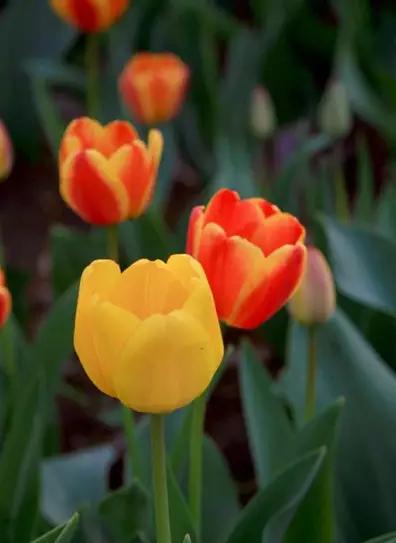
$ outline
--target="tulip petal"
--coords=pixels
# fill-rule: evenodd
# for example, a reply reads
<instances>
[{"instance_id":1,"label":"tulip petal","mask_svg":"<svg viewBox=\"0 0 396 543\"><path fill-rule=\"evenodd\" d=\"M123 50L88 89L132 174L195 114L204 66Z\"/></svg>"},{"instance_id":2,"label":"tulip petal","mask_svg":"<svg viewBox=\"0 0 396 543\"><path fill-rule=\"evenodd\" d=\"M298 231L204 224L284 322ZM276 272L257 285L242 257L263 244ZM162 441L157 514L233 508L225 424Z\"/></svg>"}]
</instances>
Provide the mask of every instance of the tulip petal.
<instances>
[{"instance_id":1,"label":"tulip petal","mask_svg":"<svg viewBox=\"0 0 396 543\"><path fill-rule=\"evenodd\" d=\"M0 286L0 328L4 326L7 321L11 311L12 303L11 295L7 287L3 286Z\"/></svg>"},{"instance_id":2,"label":"tulip petal","mask_svg":"<svg viewBox=\"0 0 396 543\"><path fill-rule=\"evenodd\" d=\"M73 210L85 220L94 224L102 225L118 223L126 218L128 211L128 196L125 189L113 172L110 163L96 150L90 149L76 154L70 157L61 168L61 192L63 197Z\"/></svg>"},{"instance_id":3,"label":"tulip petal","mask_svg":"<svg viewBox=\"0 0 396 543\"><path fill-rule=\"evenodd\" d=\"M120 275L120 271L119 267L115 262L108 260L95 261L84 270L81 279L77 306L74 339L74 344L76 352L87 374L93 383L103 392L109 395L113 395L113 387L102 371L102 367L94 344L93 331L94 330L92 316L98 304L102 299L106 299L113 288Z\"/></svg>"},{"instance_id":4,"label":"tulip petal","mask_svg":"<svg viewBox=\"0 0 396 543\"><path fill-rule=\"evenodd\" d=\"M188 404L206 390L214 372L214 354L210 338L199 322L184 311L177 311L167 315L153 315L142 323L138 331L127 344L122 355L115 375L114 382L118 398L126 405L136 411L154 413L169 412Z\"/></svg>"},{"instance_id":5,"label":"tulip petal","mask_svg":"<svg viewBox=\"0 0 396 543\"><path fill-rule=\"evenodd\" d=\"M226 189L222 189L216 193L209 203L206 209L205 214L204 224L215 223L221 226L229 237L236 235L249 239L251 235L257 228L257 224L263 221L263 215L262 210L257 204L254 199L241 200L237 192Z\"/></svg>"},{"instance_id":6,"label":"tulip petal","mask_svg":"<svg viewBox=\"0 0 396 543\"><path fill-rule=\"evenodd\" d=\"M74 154L84 149L96 148L100 150L103 137L103 127L95 120L86 117L82 117L72 121L66 130L60 147L60 160L61 164L72 154Z\"/></svg>"},{"instance_id":7,"label":"tulip petal","mask_svg":"<svg viewBox=\"0 0 396 543\"><path fill-rule=\"evenodd\" d=\"M207 281L205 273L200 263L189 255L185 254L175 254L170 256L166 264L168 270L171 271L184 287L188 287L193 279L197 279L197 278L206 282Z\"/></svg>"},{"instance_id":8,"label":"tulip petal","mask_svg":"<svg viewBox=\"0 0 396 543\"><path fill-rule=\"evenodd\" d=\"M112 293L111 298L112 303L134 314L140 319L144 319L153 314L167 314L173 310L181 308L187 298L188 293L174 273L170 271L165 263L159 260L154 261L144 260L140 260L128 268L123 272Z\"/></svg>"},{"instance_id":9,"label":"tulip petal","mask_svg":"<svg viewBox=\"0 0 396 543\"><path fill-rule=\"evenodd\" d=\"M112 396L117 396L113 385L113 378L116 366L119 362L121 354L127 343L133 336L141 322L136 316L131 313L108 302L98 302L91 312L93 342L98 358L101 373L108 387L108 393Z\"/></svg>"},{"instance_id":10,"label":"tulip petal","mask_svg":"<svg viewBox=\"0 0 396 543\"><path fill-rule=\"evenodd\" d=\"M136 131L130 123L125 121L113 121L103 128L102 144L104 149L104 154L109 157L124 145L131 144L138 139L138 135Z\"/></svg>"},{"instance_id":11,"label":"tulip petal","mask_svg":"<svg viewBox=\"0 0 396 543\"><path fill-rule=\"evenodd\" d=\"M251 329L256 327L268 319L286 303L293 294L300 283L303 273L305 264L306 250L303 244L298 244L294 246L289 245L284 246L272 253L265 261L265 273L260 284L243 298L238 309L227 323L237 327L247 329Z\"/></svg>"},{"instance_id":12,"label":"tulip petal","mask_svg":"<svg viewBox=\"0 0 396 543\"><path fill-rule=\"evenodd\" d=\"M284 245L293 244L303 241L305 234L305 230L297 218L287 213L279 213L271 216L261 223L255 232L249 239L253 243L261 248L265 255L269 255L274 251L278 249Z\"/></svg>"},{"instance_id":13,"label":"tulip petal","mask_svg":"<svg viewBox=\"0 0 396 543\"><path fill-rule=\"evenodd\" d=\"M204 206L195 206L192 211L190 216L188 228L186 248L186 252L192 256L196 256L198 251L200 241L204 222Z\"/></svg>"},{"instance_id":14,"label":"tulip petal","mask_svg":"<svg viewBox=\"0 0 396 543\"><path fill-rule=\"evenodd\" d=\"M150 131L148 137L148 151L153 161L155 169L156 174L161 160L164 144L162 133L158 130L154 129Z\"/></svg>"},{"instance_id":15,"label":"tulip petal","mask_svg":"<svg viewBox=\"0 0 396 543\"><path fill-rule=\"evenodd\" d=\"M210 223L203 228L198 258L204 268L216 302L216 307L220 319L227 321L238 305L238 301L245 291L249 291L255 287L263 274L265 259L261 250L246 240L238 236L227 237L223 229L216 224Z\"/></svg>"}]
</instances>

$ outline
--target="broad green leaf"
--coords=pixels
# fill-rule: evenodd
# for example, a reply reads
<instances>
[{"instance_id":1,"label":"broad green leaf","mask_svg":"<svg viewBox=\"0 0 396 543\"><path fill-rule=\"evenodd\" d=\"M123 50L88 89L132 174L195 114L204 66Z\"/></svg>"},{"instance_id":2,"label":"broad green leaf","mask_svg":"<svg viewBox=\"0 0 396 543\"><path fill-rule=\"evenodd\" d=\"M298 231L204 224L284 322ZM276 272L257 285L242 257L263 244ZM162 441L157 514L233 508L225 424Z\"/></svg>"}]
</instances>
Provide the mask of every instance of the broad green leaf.
<instances>
[{"instance_id":1,"label":"broad green leaf","mask_svg":"<svg viewBox=\"0 0 396 543\"><path fill-rule=\"evenodd\" d=\"M46 534L34 540L32 543L71 543L74 534L77 528L79 520L79 515L77 512L67 523L52 530Z\"/></svg>"},{"instance_id":2,"label":"broad green leaf","mask_svg":"<svg viewBox=\"0 0 396 543\"><path fill-rule=\"evenodd\" d=\"M203 465L203 502L202 541L205 543L212 543L224 540L224 536L228 533L232 526L234 519L238 516L240 509L238 498L238 493L229 468L225 459L215 442L210 437L206 436L204 440Z\"/></svg>"},{"instance_id":3,"label":"broad green leaf","mask_svg":"<svg viewBox=\"0 0 396 543\"><path fill-rule=\"evenodd\" d=\"M285 541L289 543L299 543L303 540L325 543L333 543L335 539L335 530L336 526L334 506L334 456L340 416L345 402L341 398L305 426L297 434L292 454L293 458L320 446L326 446L327 454L316 478L299 507L289 527Z\"/></svg>"},{"instance_id":4,"label":"broad green leaf","mask_svg":"<svg viewBox=\"0 0 396 543\"><path fill-rule=\"evenodd\" d=\"M371 539L365 542L366 543L396 543L396 532L393 532L386 535L381 536L377 538Z\"/></svg>"},{"instance_id":5,"label":"broad green leaf","mask_svg":"<svg viewBox=\"0 0 396 543\"><path fill-rule=\"evenodd\" d=\"M283 405L272 389L272 382L265 369L259 362L250 343L244 342L242 349L243 354L239 368L243 409L252 453L256 468L259 483L262 488L280 467L284 467L292 442L294 432Z\"/></svg>"},{"instance_id":6,"label":"broad green leaf","mask_svg":"<svg viewBox=\"0 0 396 543\"><path fill-rule=\"evenodd\" d=\"M107 490L107 481L108 471L114 456L114 450L112 446L106 445L82 451L75 452L44 460L42 466L42 476L41 509L44 516L50 523L57 524L64 522L78 509L87 504L96 504L104 498Z\"/></svg>"},{"instance_id":7,"label":"broad green leaf","mask_svg":"<svg viewBox=\"0 0 396 543\"><path fill-rule=\"evenodd\" d=\"M348 542L359 542L394 529L394 502L396 491L394 472L396 468L396 443L393 430L396 424L396 378L394 373L388 368L345 315L338 311L332 319L318 330L317 346L318 366L318 410L341 395L345 396L346 400L336 461L336 505L343 538ZM288 354L288 369L284 376L284 388L293 404L297 415L302 419L305 387L305 371L301 364L306 354L306 330L294 323L290 330Z\"/></svg>"},{"instance_id":8,"label":"broad green leaf","mask_svg":"<svg viewBox=\"0 0 396 543\"><path fill-rule=\"evenodd\" d=\"M364 304L392 315L396 315L396 244L380 235L362 227L343 225L325 216L322 221L328 242L330 257L338 289L347 296Z\"/></svg>"},{"instance_id":9,"label":"broad green leaf","mask_svg":"<svg viewBox=\"0 0 396 543\"><path fill-rule=\"evenodd\" d=\"M376 217L377 229L381 234L392 241L396 240L396 185L392 180L385 186L378 199Z\"/></svg>"},{"instance_id":10,"label":"broad green leaf","mask_svg":"<svg viewBox=\"0 0 396 543\"><path fill-rule=\"evenodd\" d=\"M260 490L239 515L236 520L229 536L223 540L227 543L242 543L263 541L263 543L281 543L284 532L278 532L279 539L273 539L269 540L265 533L265 528L271 520L278 515L286 515L291 519L296 509L310 487L322 463L325 453L325 449L321 449L305 456L289 466L283 471L265 488ZM282 530L286 525L282 523Z\"/></svg>"},{"instance_id":11,"label":"broad green leaf","mask_svg":"<svg viewBox=\"0 0 396 543\"><path fill-rule=\"evenodd\" d=\"M372 219L373 215L375 199L374 194L374 178L370 155L368 146L364 140L360 140L358 144L358 186L354 209L355 218L360 221L370 223Z\"/></svg>"},{"instance_id":12,"label":"broad green leaf","mask_svg":"<svg viewBox=\"0 0 396 543\"><path fill-rule=\"evenodd\" d=\"M175 541L181 541L186 533L190 533L193 543L197 542L193 520L190 511L178 482L171 468L170 464L168 464L168 487L169 499L170 521L172 532L172 539Z\"/></svg>"},{"instance_id":13,"label":"broad green leaf","mask_svg":"<svg viewBox=\"0 0 396 543\"><path fill-rule=\"evenodd\" d=\"M130 543L133 539L141 534L147 532L150 520L150 510L149 497L146 491L137 482L133 482L130 486L122 488L106 496L100 504L98 510L101 522L104 528L105 533L109 536L111 540L120 543Z\"/></svg>"}]
</instances>

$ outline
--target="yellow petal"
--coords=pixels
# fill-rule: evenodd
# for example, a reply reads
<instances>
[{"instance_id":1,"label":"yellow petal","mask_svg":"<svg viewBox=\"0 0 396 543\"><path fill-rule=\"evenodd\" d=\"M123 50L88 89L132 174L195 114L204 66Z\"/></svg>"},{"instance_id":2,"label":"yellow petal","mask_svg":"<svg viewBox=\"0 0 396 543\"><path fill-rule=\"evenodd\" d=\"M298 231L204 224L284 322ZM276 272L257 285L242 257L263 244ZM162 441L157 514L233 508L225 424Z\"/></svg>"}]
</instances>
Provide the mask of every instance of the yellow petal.
<instances>
[{"instance_id":1,"label":"yellow petal","mask_svg":"<svg viewBox=\"0 0 396 543\"><path fill-rule=\"evenodd\" d=\"M93 339L93 327L92 314L101 299L106 299L110 291L120 275L120 271L118 266L115 262L108 260L100 260L94 262L86 268L82 274L77 305L74 336L74 344L76 352L88 376L95 385L103 392L113 396L113 387L101 370L101 365L95 347Z\"/></svg>"},{"instance_id":2,"label":"yellow petal","mask_svg":"<svg viewBox=\"0 0 396 543\"><path fill-rule=\"evenodd\" d=\"M154 315L143 322L136 333L126 345L117 368L114 383L118 398L126 405L137 411L152 413L169 412L184 406L202 394L209 384L214 374L214 353L211 339L201 324L186 311L180 310L167 315Z\"/></svg>"},{"instance_id":3,"label":"yellow petal","mask_svg":"<svg viewBox=\"0 0 396 543\"><path fill-rule=\"evenodd\" d=\"M164 144L162 133L158 129L153 129L149 131L148 140L148 150L150 155L151 155L155 165L155 169L157 170L159 166L161 160Z\"/></svg>"},{"instance_id":4,"label":"yellow petal","mask_svg":"<svg viewBox=\"0 0 396 543\"><path fill-rule=\"evenodd\" d=\"M178 279L184 286L188 286L191 280L195 278L198 278L206 282L207 282L205 273L200 263L196 259L189 255L185 254L175 254L169 258L167 263L167 267Z\"/></svg>"}]
</instances>

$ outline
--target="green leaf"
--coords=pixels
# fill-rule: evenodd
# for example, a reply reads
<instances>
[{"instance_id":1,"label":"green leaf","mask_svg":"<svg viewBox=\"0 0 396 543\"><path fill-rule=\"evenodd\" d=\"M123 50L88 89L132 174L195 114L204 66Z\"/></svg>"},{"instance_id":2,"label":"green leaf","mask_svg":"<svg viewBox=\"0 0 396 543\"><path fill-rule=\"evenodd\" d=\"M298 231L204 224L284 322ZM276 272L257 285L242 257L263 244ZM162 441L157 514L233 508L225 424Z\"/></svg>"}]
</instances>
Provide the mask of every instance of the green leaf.
<instances>
[{"instance_id":1,"label":"green leaf","mask_svg":"<svg viewBox=\"0 0 396 543\"><path fill-rule=\"evenodd\" d=\"M312 483L322 463L325 453L325 449L321 449L305 456L285 469L265 488L261 490L248 504L236 520L229 536L225 539L226 543L242 543L263 541L263 543L277 543L282 541L283 533L279 532L277 535L279 539L269 539L264 531L270 520L279 515L286 516L290 519ZM282 523L283 529L286 523ZM264 540L262 538L264 532Z\"/></svg>"},{"instance_id":2,"label":"green leaf","mask_svg":"<svg viewBox=\"0 0 396 543\"><path fill-rule=\"evenodd\" d=\"M360 140L358 144L358 189L354 209L354 213L357 220L364 222L370 223L373 216L375 197L374 199L374 178L369 149L366 142L364 140Z\"/></svg>"},{"instance_id":3,"label":"green leaf","mask_svg":"<svg viewBox=\"0 0 396 543\"><path fill-rule=\"evenodd\" d=\"M52 530L46 534L34 540L32 543L72 543L72 538L77 528L79 521L79 515L77 512L67 523Z\"/></svg>"},{"instance_id":4,"label":"green leaf","mask_svg":"<svg viewBox=\"0 0 396 543\"><path fill-rule=\"evenodd\" d=\"M371 539L365 542L366 543L396 543L396 532L393 532L379 537L377 538Z\"/></svg>"},{"instance_id":5,"label":"green leaf","mask_svg":"<svg viewBox=\"0 0 396 543\"><path fill-rule=\"evenodd\" d=\"M99 506L99 515L106 534L108 534L111 540L120 543L130 543L133 538L147 532L150 519L150 508L149 497L147 493L137 481L131 485L120 489L110 494L103 499Z\"/></svg>"},{"instance_id":6,"label":"green leaf","mask_svg":"<svg viewBox=\"0 0 396 543\"><path fill-rule=\"evenodd\" d=\"M197 541L193 520L188 506L184 497L181 489L177 481L170 464L168 464L168 487L169 499L170 521L172 532L172 537L174 541L182 541L182 540L186 533L190 533L194 543Z\"/></svg>"},{"instance_id":7,"label":"green leaf","mask_svg":"<svg viewBox=\"0 0 396 543\"><path fill-rule=\"evenodd\" d=\"M338 289L347 296L362 303L394 316L396 312L396 244L380 235L362 227L342 225L336 221L326 217L322 221L328 242L331 260Z\"/></svg>"},{"instance_id":8,"label":"green leaf","mask_svg":"<svg viewBox=\"0 0 396 543\"><path fill-rule=\"evenodd\" d=\"M264 486L278 469L284 466L292 441L294 432L283 405L272 389L272 382L265 369L259 362L250 343L244 342L242 349L242 359L239 368L241 387L241 396L250 444L260 486Z\"/></svg>"},{"instance_id":9,"label":"green leaf","mask_svg":"<svg viewBox=\"0 0 396 543\"><path fill-rule=\"evenodd\" d=\"M377 226L379 233L392 241L396 238L396 184L392 181L385 186L378 199L376 218Z\"/></svg>"},{"instance_id":10,"label":"green leaf","mask_svg":"<svg viewBox=\"0 0 396 543\"><path fill-rule=\"evenodd\" d=\"M107 490L107 481L108 471L114 456L114 450L112 446L106 445L82 451L62 455L44 460L42 466L41 510L46 520L54 524L65 522L73 513L84 505L97 503L104 498Z\"/></svg>"},{"instance_id":11,"label":"green leaf","mask_svg":"<svg viewBox=\"0 0 396 543\"><path fill-rule=\"evenodd\" d=\"M297 434L292 454L293 458L320 446L326 446L327 454L322 466L310 489L300 505L289 528L285 539L286 543L298 543L305 539L309 541L317 541L323 543L333 543L335 538L334 483L334 456L340 416L345 402L341 398L314 419Z\"/></svg>"},{"instance_id":12,"label":"green leaf","mask_svg":"<svg viewBox=\"0 0 396 543\"><path fill-rule=\"evenodd\" d=\"M396 494L396 483L393 475L396 469L396 443L393 430L396 424L396 378L394 373L388 368L345 315L338 311L330 321L318 329L317 344L318 368L317 385L319 410L341 395L345 396L346 400L336 461L336 507L344 541L362 541L394 529L394 498ZM301 362L306 357L306 329L294 323L290 330L288 349L288 369L284 376L283 385L301 421L304 407L305 372L301 367ZM376 496L381 498L373 500L373 488Z\"/></svg>"},{"instance_id":13,"label":"green leaf","mask_svg":"<svg viewBox=\"0 0 396 543\"><path fill-rule=\"evenodd\" d=\"M191 538L189 534L187 534L183 540L183 543L192 543L191 540Z\"/></svg>"},{"instance_id":14,"label":"green leaf","mask_svg":"<svg viewBox=\"0 0 396 543\"><path fill-rule=\"evenodd\" d=\"M207 543L211 543L225 540L224 537L230 530L234 520L237 516L240 510L238 498L238 493L229 468L225 459L215 442L210 437L206 436L204 440L203 463L203 513L202 540Z\"/></svg>"}]
</instances>

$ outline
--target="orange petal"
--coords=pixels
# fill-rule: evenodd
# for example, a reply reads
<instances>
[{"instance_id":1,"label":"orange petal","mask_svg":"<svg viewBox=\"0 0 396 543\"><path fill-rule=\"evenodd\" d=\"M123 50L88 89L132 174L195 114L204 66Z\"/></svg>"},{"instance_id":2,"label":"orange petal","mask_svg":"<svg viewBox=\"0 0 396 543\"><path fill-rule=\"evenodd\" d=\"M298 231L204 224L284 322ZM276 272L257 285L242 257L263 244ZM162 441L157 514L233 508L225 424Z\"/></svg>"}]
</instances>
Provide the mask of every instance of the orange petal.
<instances>
[{"instance_id":1,"label":"orange petal","mask_svg":"<svg viewBox=\"0 0 396 543\"><path fill-rule=\"evenodd\" d=\"M187 236L186 251L189 254L196 257L198 252L199 246L202 230L204 218L204 206L195 206L192 211L190 216Z\"/></svg>"},{"instance_id":2,"label":"orange petal","mask_svg":"<svg viewBox=\"0 0 396 543\"><path fill-rule=\"evenodd\" d=\"M227 237L223 229L217 225L212 223L205 226L203 230L198 255L198 259L204 269L213 293L219 318L228 322L229 317L233 314L238 306L241 295L245 290L250 291L257 283L256 277L260 275L259 271L263 268L265 259L260 249L256 247L248 241L237 236Z\"/></svg>"},{"instance_id":3,"label":"orange petal","mask_svg":"<svg viewBox=\"0 0 396 543\"><path fill-rule=\"evenodd\" d=\"M274 251L285 245L289 244L293 245L303 240L305 235L305 230L297 218L287 213L277 213L266 219L258 228L250 238L252 242L261 248L265 255L269 255Z\"/></svg>"},{"instance_id":4,"label":"orange petal","mask_svg":"<svg viewBox=\"0 0 396 543\"><path fill-rule=\"evenodd\" d=\"M4 326L7 321L11 311L12 304L12 300L11 295L7 287L3 286L0 286L0 328Z\"/></svg>"},{"instance_id":5,"label":"orange petal","mask_svg":"<svg viewBox=\"0 0 396 543\"><path fill-rule=\"evenodd\" d=\"M87 117L83 117L73 120L66 130L63 137L60 149L60 162L62 163L72 154L84 149L95 148L100 148L103 137L103 127L96 121Z\"/></svg>"},{"instance_id":6,"label":"orange petal","mask_svg":"<svg viewBox=\"0 0 396 543\"><path fill-rule=\"evenodd\" d=\"M236 327L247 329L255 328L267 320L283 306L290 298L298 286L303 274L305 264L306 250L303 244L284 246L273 253L266 260L265 273L259 286L252 290L241 304L238 311L228 323Z\"/></svg>"},{"instance_id":7,"label":"orange petal","mask_svg":"<svg viewBox=\"0 0 396 543\"><path fill-rule=\"evenodd\" d=\"M106 151L106 156L110 156L125 144L132 144L134 140L138 139L138 135L135 129L129 122L123 121L113 121L103 128L103 146Z\"/></svg>"},{"instance_id":8,"label":"orange petal","mask_svg":"<svg viewBox=\"0 0 396 543\"><path fill-rule=\"evenodd\" d=\"M128 197L124 187L112 171L108 161L95 150L86 150L71 156L61 168L61 192L63 197L73 210L86 221L98 225L114 224L120 222L126 218L128 211Z\"/></svg>"},{"instance_id":9,"label":"orange petal","mask_svg":"<svg viewBox=\"0 0 396 543\"><path fill-rule=\"evenodd\" d=\"M254 199L241 200L237 192L226 189L222 189L216 193L209 203L206 209L204 223L207 224L212 222L218 224L224 229L228 236L237 235L249 239L251 235L257 228L264 218L261 208L257 205Z\"/></svg>"}]
</instances>

